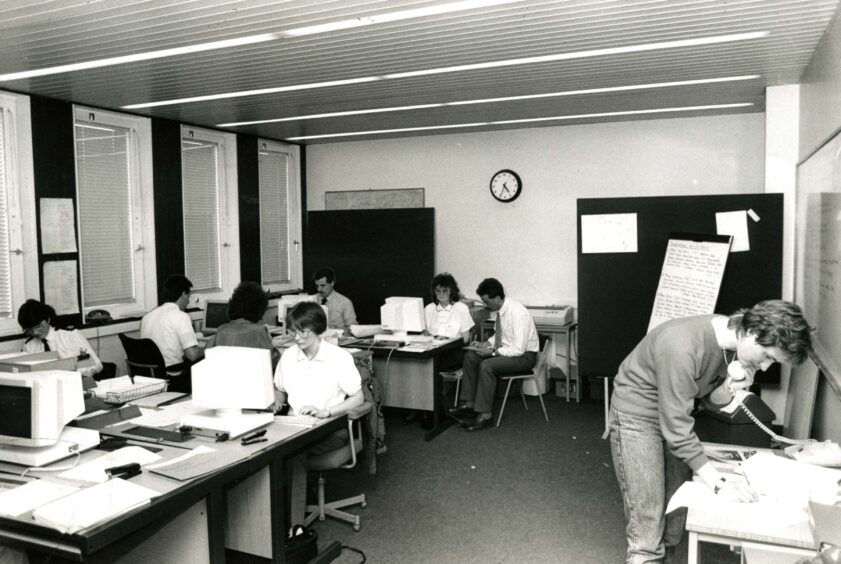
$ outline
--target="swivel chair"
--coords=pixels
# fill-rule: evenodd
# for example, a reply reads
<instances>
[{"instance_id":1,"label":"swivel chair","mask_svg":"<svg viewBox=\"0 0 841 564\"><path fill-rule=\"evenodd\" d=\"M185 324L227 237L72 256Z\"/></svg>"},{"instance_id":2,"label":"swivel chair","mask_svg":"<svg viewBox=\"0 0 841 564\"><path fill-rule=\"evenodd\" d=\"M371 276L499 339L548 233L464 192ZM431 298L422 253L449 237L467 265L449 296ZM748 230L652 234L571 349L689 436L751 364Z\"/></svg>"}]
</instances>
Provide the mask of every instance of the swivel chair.
<instances>
[{"instance_id":1,"label":"swivel chair","mask_svg":"<svg viewBox=\"0 0 841 564\"><path fill-rule=\"evenodd\" d=\"M528 407L523 391L522 384L527 380L531 380L538 389L538 397L543 411L545 420L548 422L548 417L542 396L539 392L539 385L536 377L544 370L548 368L548 354L549 348L547 345L550 339L547 335L538 334L540 350L538 359L534 367L527 371L509 373L499 376L500 380L507 381L507 386L496 424L499 427L511 387L514 381L520 381L520 395L527 411Z\"/></svg>"},{"instance_id":2,"label":"swivel chair","mask_svg":"<svg viewBox=\"0 0 841 564\"><path fill-rule=\"evenodd\" d=\"M160 351L153 340L146 338L132 338L122 333L118 335L125 351L129 375L141 375L164 379L170 382L168 387L169 391L190 392L189 372L183 364L167 367Z\"/></svg>"},{"instance_id":3,"label":"swivel chair","mask_svg":"<svg viewBox=\"0 0 841 564\"><path fill-rule=\"evenodd\" d=\"M354 531L358 532L361 527L360 516L341 510L357 504L364 508L367 504L364 494L340 500L325 502L325 479L323 473L329 470L353 468L356 464L358 455L363 448L361 427L362 421L373 409L373 404L368 401L348 412L348 426L349 442L340 448L320 454L307 456L307 469L319 472L317 491L318 499L318 505L306 505L307 514L304 521L305 526L310 524L317 518L322 521L328 516L352 523ZM353 435L356 427L357 436Z\"/></svg>"}]
</instances>

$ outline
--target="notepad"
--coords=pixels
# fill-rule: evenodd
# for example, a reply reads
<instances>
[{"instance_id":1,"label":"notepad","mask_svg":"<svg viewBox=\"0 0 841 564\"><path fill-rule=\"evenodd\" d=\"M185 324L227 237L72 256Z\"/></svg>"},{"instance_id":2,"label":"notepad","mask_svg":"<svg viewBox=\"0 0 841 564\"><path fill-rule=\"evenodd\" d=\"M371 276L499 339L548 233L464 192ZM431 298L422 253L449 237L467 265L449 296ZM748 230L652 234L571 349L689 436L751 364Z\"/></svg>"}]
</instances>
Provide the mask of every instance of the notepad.
<instances>
[{"instance_id":1,"label":"notepad","mask_svg":"<svg viewBox=\"0 0 841 564\"><path fill-rule=\"evenodd\" d=\"M153 490L118 478L113 478L105 482L76 492L37 508L32 515L34 521L56 529L64 533L73 533L93 526L99 523L149 503L152 498L161 494Z\"/></svg>"}]
</instances>

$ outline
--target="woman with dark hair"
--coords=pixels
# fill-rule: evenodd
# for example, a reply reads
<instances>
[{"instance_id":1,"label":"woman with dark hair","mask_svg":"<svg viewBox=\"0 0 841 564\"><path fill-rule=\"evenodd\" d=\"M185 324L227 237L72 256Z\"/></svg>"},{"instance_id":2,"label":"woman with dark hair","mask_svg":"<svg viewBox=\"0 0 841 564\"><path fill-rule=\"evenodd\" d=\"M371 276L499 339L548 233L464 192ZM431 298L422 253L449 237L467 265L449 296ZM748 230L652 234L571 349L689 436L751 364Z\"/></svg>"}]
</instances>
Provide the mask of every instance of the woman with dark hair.
<instances>
[{"instance_id":1,"label":"woman with dark hair","mask_svg":"<svg viewBox=\"0 0 841 564\"><path fill-rule=\"evenodd\" d=\"M460 301L462 297L457 283L451 274L444 272L435 276L431 282L430 289L433 302L425 307L424 313L427 330L431 335L450 338L462 337L465 343L469 342L470 331L474 325L474 323L467 306Z\"/></svg>"},{"instance_id":2,"label":"woman with dark hair","mask_svg":"<svg viewBox=\"0 0 841 564\"><path fill-rule=\"evenodd\" d=\"M268 305L268 300L265 292L261 286L255 282L244 281L240 283L234 291L228 305L228 317L230 321L219 327L214 340L214 346L238 346L274 350L271 337L262 319Z\"/></svg>"},{"instance_id":3,"label":"woman with dark hair","mask_svg":"<svg viewBox=\"0 0 841 564\"><path fill-rule=\"evenodd\" d=\"M62 359L89 355L89 361L76 368L84 376L94 376L102 371L103 365L96 353L87 340L78 330L55 329L56 315L54 308L37 300L29 299L19 309L17 319L27 337L22 350L29 353L35 353L47 351L56 351Z\"/></svg>"},{"instance_id":4,"label":"woman with dark hair","mask_svg":"<svg viewBox=\"0 0 841 564\"><path fill-rule=\"evenodd\" d=\"M685 513L680 511L664 515L666 501L694 472L700 481L716 494L738 501L752 501L756 494L738 481L727 481L709 461L695 432L692 412L696 398L715 409L728 405L736 391L751 387L756 370L765 370L775 362L799 364L806 358L811 347L811 329L797 305L781 300L768 300L738 311L731 316L703 315L667 321L651 330L620 365L615 381L611 404L609 429L613 463L625 507L628 563L660 562L672 553L683 537Z\"/></svg>"}]
</instances>

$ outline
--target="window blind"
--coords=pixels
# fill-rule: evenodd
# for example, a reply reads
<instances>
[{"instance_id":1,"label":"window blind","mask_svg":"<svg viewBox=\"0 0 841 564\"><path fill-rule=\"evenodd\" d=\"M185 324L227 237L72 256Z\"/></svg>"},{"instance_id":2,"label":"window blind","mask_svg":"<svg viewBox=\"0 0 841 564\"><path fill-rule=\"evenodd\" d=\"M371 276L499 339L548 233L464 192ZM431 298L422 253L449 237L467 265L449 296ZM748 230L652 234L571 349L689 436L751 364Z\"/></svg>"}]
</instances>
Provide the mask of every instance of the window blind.
<instances>
[{"instance_id":1,"label":"window blind","mask_svg":"<svg viewBox=\"0 0 841 564\"><path fill-rule=\"evenodd\" d=\"M11 269L9 238L9 221L8 216L9 212L8 195L9 190L6 157L7 150L6 139L8 132L8 125L5 121L5 109L0 105L0 318L10 318L14 316L12 304Z\"/></svg>"},{"instance_id":2,"label":"window blind","mask_svg":"<svg viewBox=\"0 0 841 564\"><path fill-rule=\"evenodd\" d=\"M202 141L195 139L182 139L182 188L183 194L185 253L185 274L193 284L193 291L221 290L219 199L219 147L217 143Z\"/></svg>"},{"instance_id":3,"label":"window blind","mask_svg":"<svg viewBox=\"0 0 841 564\"><path fill-rule=\"evenodd\" d=\"M76 152L80 250L83 302L84 307L136 302L132 236L130 137L132 132L127 128L76 121Z\"/></svg>"},{"instance_id":4,"label":"window blind","mask_svg":"<svg viewBox=\"0 0 841 564\"><path fill-rule=\"evenodd\" d=\"M289 231L289 185L288 173L289 165L289 154L271 151L260 151L258 162L261 253L261 261L262 283L265 285L288 282L290 278L289 255L290 236Z\"/></svg>"}]
</instances>

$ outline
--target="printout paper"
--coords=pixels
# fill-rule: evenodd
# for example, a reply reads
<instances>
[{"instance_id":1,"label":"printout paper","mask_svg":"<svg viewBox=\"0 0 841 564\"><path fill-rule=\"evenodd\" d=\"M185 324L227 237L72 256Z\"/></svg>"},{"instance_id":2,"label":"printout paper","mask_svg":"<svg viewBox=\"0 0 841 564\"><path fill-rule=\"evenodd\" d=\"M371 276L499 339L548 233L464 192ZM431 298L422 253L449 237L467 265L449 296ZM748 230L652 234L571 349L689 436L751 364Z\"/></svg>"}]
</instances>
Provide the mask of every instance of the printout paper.
<instances>
[{"instance_id":1,"label":"printout paper","mask_svg":"<svg viewBox=\"0 0 841 564\"><path fill-rule=\"evenodd\" d=\"M40 222L43 254L77 252L74 218L73 200L69 198L40 198Z\"/></svg>"},{"instance_id":2,"label":"printout paper","mask_svg":"<svg viewBox=\"0 0 841 564\"><path fill-rule=\"evenodd\" d=\"M58 315L63 315L79 313L78 290L77 261L72 260L54 261L45 262L43 266L44 296L45 302L51 305Z\"/></svg>"},{"instance_id":3,"label":"printout paper","mask_svg":"<svg viewBox=\"0 0 841 564\"><path fill-rule=\"evenodd\" d=\"M582 253L636 253L638 248L637 227L637 213L624 213L622 214L603 214L581 215Z\"/></svg>"}]
</instances>

